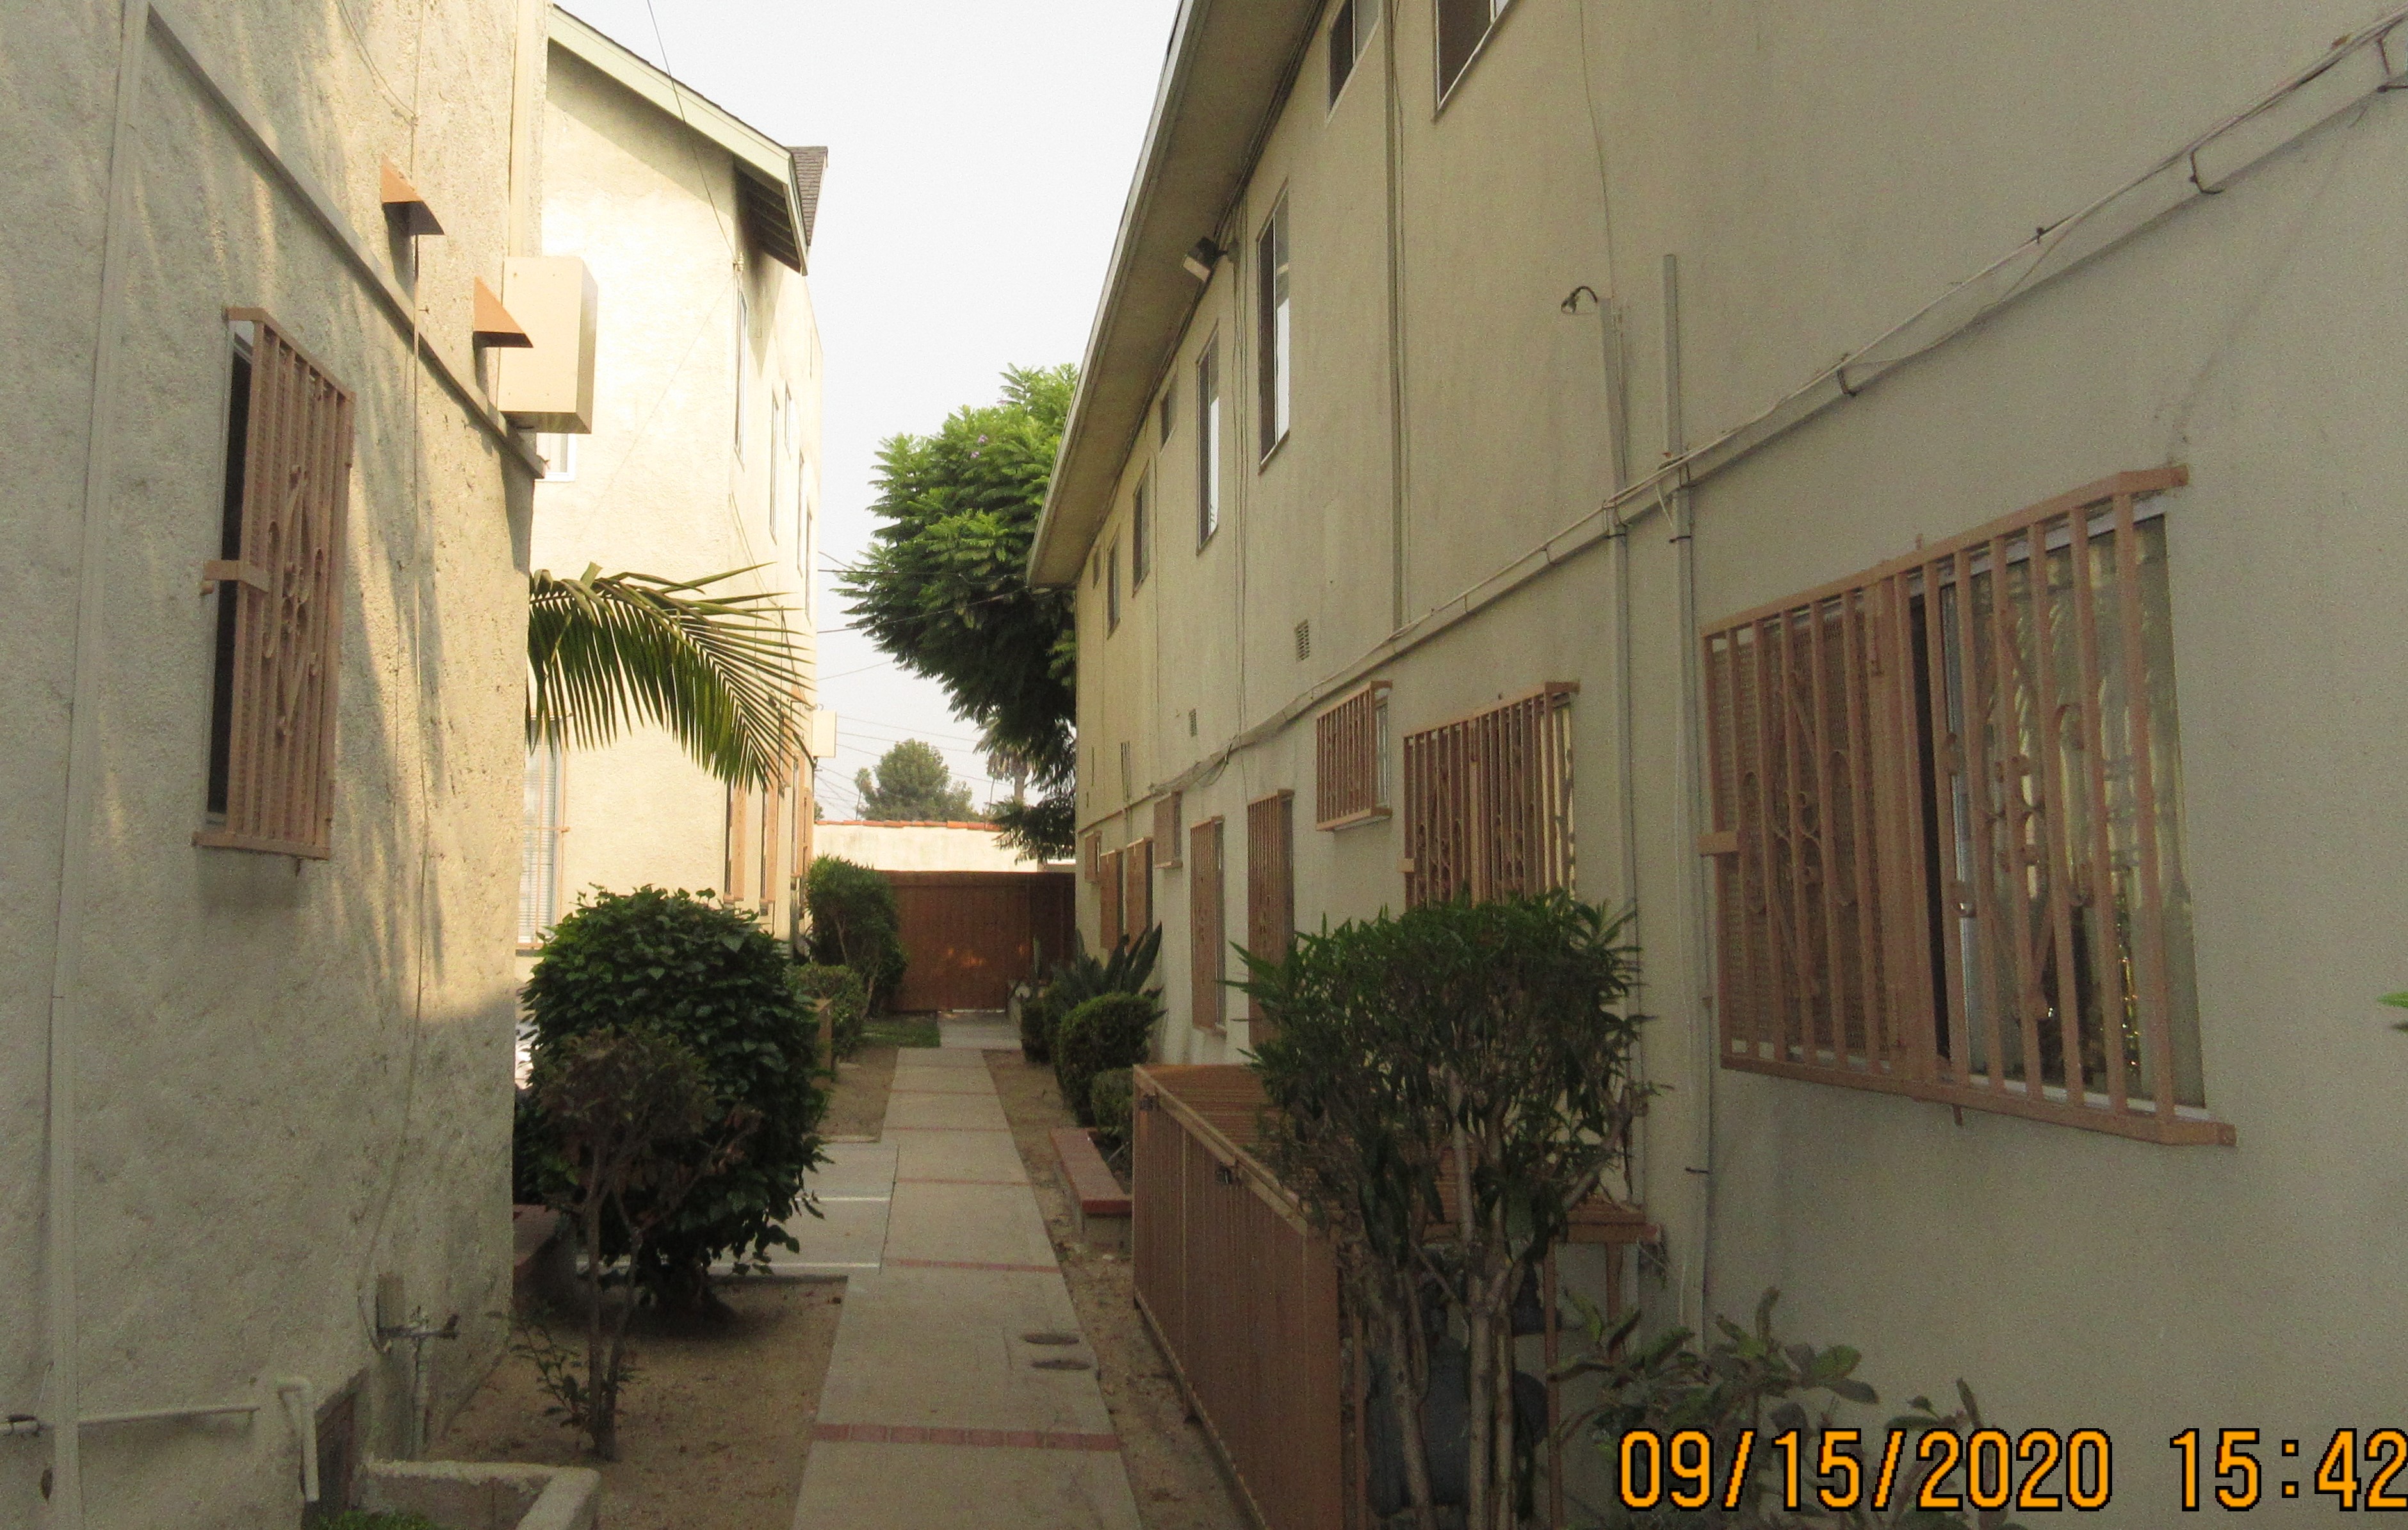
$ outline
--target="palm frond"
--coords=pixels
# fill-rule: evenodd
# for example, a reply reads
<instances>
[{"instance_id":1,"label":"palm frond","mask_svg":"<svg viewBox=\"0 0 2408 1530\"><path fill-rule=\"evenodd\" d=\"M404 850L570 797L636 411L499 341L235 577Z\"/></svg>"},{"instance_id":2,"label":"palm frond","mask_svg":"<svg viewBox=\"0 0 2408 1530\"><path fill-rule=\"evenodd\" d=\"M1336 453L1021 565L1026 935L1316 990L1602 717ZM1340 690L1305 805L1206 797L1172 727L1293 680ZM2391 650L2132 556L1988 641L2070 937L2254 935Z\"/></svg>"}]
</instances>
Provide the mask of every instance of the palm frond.
<instances>
[{"instance_id":1,"label":"palm frond","mask_svg":"<svg viewBox=\"0 0 2408 1530\"><path fill-rule=\"evenodd\" d=\"M530 744L550 740L582 749L606 745L631 723L652 722L666 728L705 769L724 781L770 789L788 779L803 749L798 719L807 676L775 593L707 593L709 587L752 571L746 567L683 582L638 573L602 574L596 564L573 579L539 570L530 576L527 735Z\"/></svg>"}]
</instances>

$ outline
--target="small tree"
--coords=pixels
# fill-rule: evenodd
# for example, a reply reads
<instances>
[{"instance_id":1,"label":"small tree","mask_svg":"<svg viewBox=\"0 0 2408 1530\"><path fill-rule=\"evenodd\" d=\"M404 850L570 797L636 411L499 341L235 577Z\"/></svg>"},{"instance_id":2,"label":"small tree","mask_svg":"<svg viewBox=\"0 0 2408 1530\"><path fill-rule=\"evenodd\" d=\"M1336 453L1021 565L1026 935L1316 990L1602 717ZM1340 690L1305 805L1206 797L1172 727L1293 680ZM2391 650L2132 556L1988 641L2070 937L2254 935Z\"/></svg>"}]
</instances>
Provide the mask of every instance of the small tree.
<instances>
[{"instance_id":1,"label":"small tree","mask_svg":"<svg viewBox=\"0 0 2408 1530\"><path fill-rule=\"evenodd\" d=\"M855 782L860 798L860 814L865 820L885 822L951 822L970 820L974 815L971 788L954 782L945 760L936 747L917 739L905 739L892 746L877 764L874 776L869 768L857 772Z\"/></svg>"},{"instance_id":2,"label":"small tree","mask_svg":"<svg viewBox=\"0 0 2408 1530\"><path fill-rule=\"evenodd\" d=\"M605 1299L609 1265L603 1254L607 1227L614 1229L633 1265L640 1266L653 1229L677 1213L698 1182L738 1160L758 1119L743 1107L722 1108L700 1058L657 1027L608 1026L538 1044L530 1089L550 1124L566 1169L552 1189L551 1203L574 1220L587 1253L586 1352L583 1378L564 1377L562 1397L572 1423L585 1430L598 1457L617 1460L617 1403L628 1374L625 1333L635 1304L632 1291L610 1310Z\"/></svg>"},{"instance_id":3,"label":"small tree","mask_svg":"<svg viewBox=\"0 0 2408 1530\"><path fill-rule=\"evenodd\" d=\"M1424 1275L1467 1334L1469 1425L1467 1523L1474 1530L1511 1530L1521 1495L1514 1425L1512 1308L1526 1280L1569 1230L1570 1214L1625 1161L1629 1128L1651 1092L1629 1072L1640 1020L1615 1008L1636 980L1636 952L1621 941L1623 923L1561 892L1485 903L1447 901L1299 938L1279 961L1241 953L1271 1034L1254 1057L1267 1092L1266 1136L1271 1165L1326 1228L1391 1367L1411 1496L1419 1524L1435 1524L1418 1404L1428 1384ZM1429 1242L1426 1230L1442 1223L1452 1235L1443 1246Z\"/></svg>"},{"instance_id":4,"label":"small tree","mask_svg":"<svg viewBox=\"0 0 2408 1530\"><path fill-rule=\"evenodd\" d=\"M644 1247L635 1250L615 1213L604 1223L600 1257L631 1256L637 1276L657 1300L691 1308L709 1303L709 1265L725 1253L741 1262L765 1260L770 1247L797 1248L781 1224L805 1204L805 1176L822 1158L817 1128L826 1099L816 1080L816 1020L792 984L790 956L742 907L646 886L629 894L595 894L558 924L523 993L538 1050L593 1031L654 1026L695 1053L721 1108L746 1110L755 1124L742 1158L711 1165L674 1208L653 1216L639 1186L628 1197L651 1222ZM559 1128L538 1103L533 1125L557 1173Z\"/></svg>"},{"instance_id":5,"label":"small tree","mask_svg":"<svg viewBox=\"0 0 2408 1530\"><path fill-rule=\"evenodd\" d=\"M838 857L823 855L814 859L806 879L806 904L810 918L809 955L814 964L846 965L861 976L871 1010L882 1009L906 969L908 955L899 938L899 914L891 883L876 870Z\"/></svg>"}]
</instances>

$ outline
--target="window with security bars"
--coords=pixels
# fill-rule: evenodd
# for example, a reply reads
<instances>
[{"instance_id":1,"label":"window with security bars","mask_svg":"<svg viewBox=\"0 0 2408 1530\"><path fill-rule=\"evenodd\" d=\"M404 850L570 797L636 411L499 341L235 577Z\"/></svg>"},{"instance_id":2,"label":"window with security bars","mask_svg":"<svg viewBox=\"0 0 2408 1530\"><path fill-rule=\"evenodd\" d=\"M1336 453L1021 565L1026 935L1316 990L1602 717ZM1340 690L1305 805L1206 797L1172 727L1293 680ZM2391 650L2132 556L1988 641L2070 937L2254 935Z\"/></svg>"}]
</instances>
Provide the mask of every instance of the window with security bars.
<instances>
[{"instance_id":1,"label":"window with security bars","mask_svg":"<svg viewBox=\"0 0 2408 1530\"><path fill-rule=\"evenodd\" d=\"M1224 1020L1224 973L1226 958L1224 865L1224 821L1216 816L1189 829L1187 857L1190 935L1191 1022L1200 1028L1221 1030Z\"/></svg>"},{"instance_id":2,"label":"window with security bars","mask_svg":"<svg viewBox=\"0 0 2408 1530\"><path fill-rule=\"evenodd\" d=\"M1152 839L1154 849L1156 867L1174 868L1181 865L1184 834L1182 821L1182 794L1175 792L1155 800L1153 809L1154 828Z\"/></svg>"},{"instance_id":3,"label":"window with security bars","mask_svg":"<svg viewBox=\"0 0 2408 1530\"><path fill-rule=\"evenodd\" d=\"M1126 934L1132 941L1141 938L1154 923L1152 871L1154 863L1154 847L1148 839L1138 839L1123 851L1124 890L1122 903L1122 920Z\"/></svg>"},{"instance_id":4,"label":"window with security bars","mask_svg":"<svg viewBox=\"0 0 2408 1530\"><path fill-rule=\"evenodd\" d=\"M1570 707L1579 688L1575 682L1556 681L1460 720L1404 736L1402 742L1405 899L1410 907L1463 895L1478 901L1574 887Z\"/></svg>"},{"instance_id":5,"label":"window with security bars","mask_svg":"<svg viewBox=\"0 0 2408 1530\"><path fill-rule=\"evenodd\" d=\"M1124 852L1117 849L1100 853L1097 881L1099 899L1099 938L1102 951L1108 954L1120 945L1126 932L1124 922Z\"/></svg>"},{"instance_id":6,"label":"window with security bars","mask_svg":"<svg viewBox=\"0 0 2408 1530\"><path fill-rule=\"evenodd\" d=\"M2187 480L2178 467L2114 477L1832 586L1717 623L1704 635L1713 830L1700 849L1717 859L1718 989L1724 1065L1902 1094L2169 1143L2231 1143L2232 1127L2206 1116L2179 824L2181 796L2163 493Z\"/></svg>"},{"instance_id":7,"label":"window with security bars","mask_svg":"<svg viewBox=\"0 0 2408 1530\"><path fill-rule=\"evenodd\" d=\"M1389 816L1388 757L1389 682L1377 680L1322 713L1316 721L1315 761L1315 828L1334 830Z\"/></svg>"},{"instance_id":8,"label":"window with security bars","mask_svg":"<svg viewBox=\"0 0 2408 1530\"><path fill-rule=\"evenodd\" d=\"M548 742L527 751L523 805L522 869L519 897L517 945L522 951L539 948L558 918L561 836L564 831L564 757L557 742Z\"/></svg>"},{"instance_id":9,"label":"window with security bars","mask_svg":"<svg viewBox=\"0 0 2408 1530\"><path fill-rule=\"evenodd\" d=\"M1247 818L1247 951L1254 956L1268 959L1283 956L1292 946L1295 933L1294 840L1294 793L1283 790L1249 804ZM1249 997L1248 1019L1258 1025L1266 1022L1258 1002Z\"/></svg>"},{"instance_id":10,"label":"window with security bars","mask_svg":"<svg viewBox=\"0 0 2408 1530\"><path fill-rule=\"evenodd\" d=\"M351 394L259 309L229 310L234 349L220 552L202 572L215 585L217 629L205 826L194 836L197 845L318 858L331 854L344 525L352 450L353 402Z\"/></svg>"}]
</instances>

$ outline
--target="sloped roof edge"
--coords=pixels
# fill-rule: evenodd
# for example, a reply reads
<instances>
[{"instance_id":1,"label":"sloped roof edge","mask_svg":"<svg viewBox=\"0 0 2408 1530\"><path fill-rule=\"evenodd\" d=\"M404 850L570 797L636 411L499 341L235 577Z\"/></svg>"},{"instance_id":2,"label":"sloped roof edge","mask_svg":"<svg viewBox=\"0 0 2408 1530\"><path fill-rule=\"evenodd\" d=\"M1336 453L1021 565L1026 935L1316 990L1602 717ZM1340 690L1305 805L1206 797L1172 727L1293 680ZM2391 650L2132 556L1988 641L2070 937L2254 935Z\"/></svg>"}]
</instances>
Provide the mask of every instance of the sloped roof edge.
<instances>
[{"instance_id":1,"label":"sloped roof edge","mask_svg":"<svg viewBox=\"0 0 2408 1530\"><path fill-rule=\"evenodd\" d=\"M1117 467L1144 421L1155 381L1194 307L1200 288L1180 261L1199 238L1212 236L1251 174L1268 124L1283 101L1322 7L1321 0L1182 0L1136 172L1121 220L1049 493L1037 528L1028 571L1033 583L1056 586L1071 583L1108 511Z\"/></svg>"},{"instance_id":2,"label":"sloped roof edge","mask_svg":"<svg viewBox=\"0 0 2408 1530\"><path fill-rule=\"evenodd\" d=\"M550 38L555 44L731 154L740 171L776 193L768 201L783 210L784 235L807 259L796 267L806 270L810 229L816 208L803 206L804 167L796 161L803 152L779 143L556 3L550 9ZM823 148L810 175L814 193L826 152Z\"/></svg>"}]
</instances>

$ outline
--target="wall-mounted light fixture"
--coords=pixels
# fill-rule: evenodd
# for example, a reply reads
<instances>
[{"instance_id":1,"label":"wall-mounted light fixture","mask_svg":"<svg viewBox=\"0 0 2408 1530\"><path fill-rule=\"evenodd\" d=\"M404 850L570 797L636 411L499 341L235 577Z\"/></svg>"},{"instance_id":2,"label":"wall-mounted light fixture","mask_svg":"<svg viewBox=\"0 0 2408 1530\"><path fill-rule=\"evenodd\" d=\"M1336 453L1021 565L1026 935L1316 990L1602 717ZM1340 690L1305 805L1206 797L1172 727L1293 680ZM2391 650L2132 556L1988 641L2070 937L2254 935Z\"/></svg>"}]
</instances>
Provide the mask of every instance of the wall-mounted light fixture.
<instances>
[{"instance_id":1,"label":"wall-mounted light fixture","mask_svg":"<svg viewBox=\"0 0 2408 1530\"><path fill-rule=\"evenodd\" d=\"M1212 238L1207 236L1197 241L1182 258L1182 266L1199 281L1209 281L1216 265L1226 252Z\"/></svg>"}]
</instances>

